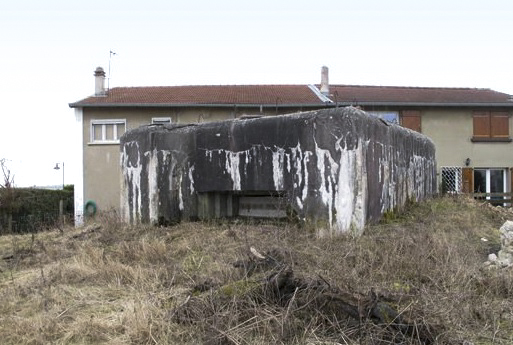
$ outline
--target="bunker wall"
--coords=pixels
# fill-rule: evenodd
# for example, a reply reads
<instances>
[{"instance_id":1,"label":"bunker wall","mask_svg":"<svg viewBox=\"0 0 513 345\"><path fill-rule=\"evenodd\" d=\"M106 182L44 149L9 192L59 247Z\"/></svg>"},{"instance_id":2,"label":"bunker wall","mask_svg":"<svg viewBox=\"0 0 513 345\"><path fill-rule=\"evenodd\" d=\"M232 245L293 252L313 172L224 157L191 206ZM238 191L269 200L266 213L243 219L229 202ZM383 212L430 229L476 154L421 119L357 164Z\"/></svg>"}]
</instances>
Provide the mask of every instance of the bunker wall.
<instances>
[{"instance_id":1,"label":"bunker wall","mask_svg":"<svg viewBox=\"0 0 513 345\"><path fill-rule=\"evenodd\" d=\"M402 208L408 200L421 201L436 192L436 174L435 147L430 139L418 133L383 121L355 108L349 107L245 120L233 120L185 126L146 126L126 133L121 140L122 194L121 207L125 221L133 223L172 223L184 220L244 216L267 217L296 217L302 222L314 224L321 234L332 235L352 231L358 233L362 231L366 223L378 221L384 212Z\"/></svg>"}]
</instances>

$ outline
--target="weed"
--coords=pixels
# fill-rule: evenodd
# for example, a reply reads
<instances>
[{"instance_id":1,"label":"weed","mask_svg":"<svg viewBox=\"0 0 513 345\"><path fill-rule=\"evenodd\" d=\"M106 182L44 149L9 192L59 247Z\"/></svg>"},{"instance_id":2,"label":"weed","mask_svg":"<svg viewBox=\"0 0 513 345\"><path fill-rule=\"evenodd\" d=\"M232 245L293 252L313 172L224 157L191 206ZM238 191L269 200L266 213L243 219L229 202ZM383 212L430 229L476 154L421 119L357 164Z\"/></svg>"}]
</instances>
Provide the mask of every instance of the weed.
<instances>
[{"instance_id":1,"label":"weed","mask_svg":"<svg viewBox=\"0 0 513 345\"><path fill-rule=\"evenodd\" d=\"M3 344L83 343L114 344L271 344L421 344L411 328L401 333L395 324L397 315L410 322L411 327L435 334L433 344L473 343L478 344L509 344L513 342L513 270L489 271L482 269L482 264L499 243L497 230L507 218L513 221L513 212L504 208L490 207L467 198L448 196L417 204L408 205L404 213L390 213L382 223L367 227L361 237L350 236L317 238L309 229L286 223L185 223L170 227L128 226L115 214L97 216L94 222L82 228L69 228L30 235L8 235L0 237L0 338ZM374 296L382 309L380 322L344 316L343 308L326 300L328 290L348 293L352 296ZM249 248L285 264L293 270L296 287L286 291L286 298L278 297L267 288L273 267L257 263ZM398 314L389 312L385 305L391 306ZM316 288L307 290L300 283Z\"/></svg>"}]
</instances>

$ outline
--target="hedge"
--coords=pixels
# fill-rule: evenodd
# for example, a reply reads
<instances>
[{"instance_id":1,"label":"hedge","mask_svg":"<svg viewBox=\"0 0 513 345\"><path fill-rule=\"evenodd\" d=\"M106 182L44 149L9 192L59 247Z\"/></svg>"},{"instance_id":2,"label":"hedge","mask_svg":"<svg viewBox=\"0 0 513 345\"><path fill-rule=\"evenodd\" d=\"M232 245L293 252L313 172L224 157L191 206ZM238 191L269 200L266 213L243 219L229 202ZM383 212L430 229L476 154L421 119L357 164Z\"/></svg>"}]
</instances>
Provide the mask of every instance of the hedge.
<instances>
[{"instance_id":1,"label":"hedge","mask_svg":"<svg viewBox=\"0 0 513 345\"><path fill-rule=\"evenodd\" d=\"M68 222L73 222L74 206L74 198L73 185L65 186L63 190L54 190L34 188L16 188L12 190L13 199L12 206L0 204L0 233L5 233L8 231L9 213L12 213L12 232L33 232L54 226L59 220L59 202L63 199L63 211L64 219ZM7 193L6 189L0 189L0 203L3 194Z\"/></svg>"}]
</instances>

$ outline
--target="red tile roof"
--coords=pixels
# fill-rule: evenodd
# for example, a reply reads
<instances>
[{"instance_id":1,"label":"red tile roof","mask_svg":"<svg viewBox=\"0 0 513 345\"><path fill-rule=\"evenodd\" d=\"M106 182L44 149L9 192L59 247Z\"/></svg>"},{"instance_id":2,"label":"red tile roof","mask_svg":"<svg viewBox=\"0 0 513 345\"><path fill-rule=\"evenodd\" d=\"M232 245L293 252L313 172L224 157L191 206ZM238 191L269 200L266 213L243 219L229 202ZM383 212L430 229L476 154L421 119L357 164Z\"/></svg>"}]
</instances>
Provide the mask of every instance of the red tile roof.
<instances>
[{"instance_id":1,"label":"red tile roof","mask_svg":"<svg viewBox=\"0 0 513 345\"><path fill-rule=\"evenodd\" d=\"M120 87L111 89L106 96L92 96L71 104L70 107L144 106L199 106L214 105L221 106L244 105L308 106L317 107L327 104L309 86L305 85L222 85L212 86L181 86L159 87ZM483 105L513 107L513 100L511 95L487 89L459 88L439 88L337 85L330 85L330 99L335 103L343 105L407 105L446 106Z\"/></svg>"},{"instance_id":2,"label":"red tile roof","mask_svg":"<svg viewBox=\"0 0 513 345\"><path fill-rule=\"evenodd\" d=\"M99 97L91 96L69 106L91 106L114 105L149 105L153 104L170 105L236 105L249 104L260 105L260 104L322 105L323 103L310 89L307 85L222 85L218 86L182 86L160 87L120 87L111 89L107 96Z\"/></svg>"},{"instance_id":3,"label":"red tile roof","mask_svg":"<svg viewBox=\"0 0 513 345\"><path fill-rule=\"evenodd\" d=\"M488 103L507 103L513 105L513 101L512 96L488 89L466 88L436 88L414 87L367 86L347 85L330 85L330 89L331 99L335 102L358 104L371 103L382 104L387 103L406 104L410 103L415 104L436 104L440 105L447 104L465 104Z\"/></svg>"}]
</instances>

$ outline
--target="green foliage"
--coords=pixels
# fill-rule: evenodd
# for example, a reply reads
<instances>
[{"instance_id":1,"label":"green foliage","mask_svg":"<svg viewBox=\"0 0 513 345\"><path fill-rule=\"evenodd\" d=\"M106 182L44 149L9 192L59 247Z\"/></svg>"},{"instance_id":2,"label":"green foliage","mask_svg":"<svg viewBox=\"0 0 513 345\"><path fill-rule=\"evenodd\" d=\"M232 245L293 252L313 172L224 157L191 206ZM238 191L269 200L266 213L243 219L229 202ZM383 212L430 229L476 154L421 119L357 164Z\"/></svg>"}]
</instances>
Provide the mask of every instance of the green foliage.
<instances>
[{"instance_id":1,"label":"green foliage","mask_svg":"<svg viewBox=\"0 0 513 345\"><path fill-rule=\"evenodd\" d=\"M242 279L243 280L234 281L222 286L219 290L221 294L227 297L239 297L243 295L248 293L257 288L262 284L259 282L254 280Z\"/></svg>"},{"instance_id":2,"label":"green foliage","mask_svg":"<svg viewBox=\"0 0 513 345\"><path fill-rule=\"evenodd\" d=\"M54 190L31 188L11 188L15 193L15 197L9 209L0 207L0 229L7 229L7 216L11 213L14 224L12 231L16 232L28 232L37 231L43 226L48 226L52 225L58 220L59 214L59 202L63 199L63 213L71 219L74 212L74 197L73 186L65 186L65 190Z\"/></svg>"},{"instance_id":3,"label":"green foliage","mask_svg":"<svg viewBox=\"0 0 513 345\"><path fill-rule=\"evenodd\" d=\"M0 209L9 214L16 210L19 204L18 196L14 187L14 177L7 165L5 159L0 159L0 170L2 175L0 178Z\"/></svg>"}]
</instances>

